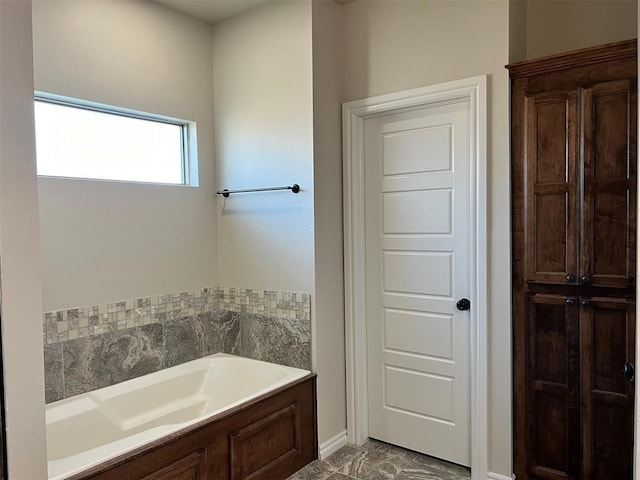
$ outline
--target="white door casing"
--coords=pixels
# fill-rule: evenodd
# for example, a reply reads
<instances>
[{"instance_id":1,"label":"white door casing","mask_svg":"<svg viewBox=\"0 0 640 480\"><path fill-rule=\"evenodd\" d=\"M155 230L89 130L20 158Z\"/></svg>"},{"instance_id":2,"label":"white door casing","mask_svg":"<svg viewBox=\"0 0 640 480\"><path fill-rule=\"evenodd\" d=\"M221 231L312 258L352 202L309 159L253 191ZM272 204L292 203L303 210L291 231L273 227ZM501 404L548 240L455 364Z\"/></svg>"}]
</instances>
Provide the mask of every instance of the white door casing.
<instances>
[{"instance_id":1,"label":"white door casing","mask_svg":"<svg viewBox=\"0 0 640 480\"><path fill-rule=\"evenodd\" d=\"M469 102L470 160L470 195L471 213L469 221L470 240L469 266L472 288L469 295L473 307L469 313L470 340L471 436L471 457L472 479L486 479L488 454L487 397L488 380L487 365L487 260L486 115L487 82L486 75L417 89L350 102L343 104L344 217L345 235L345 327L347 362L347 433L349 443L362 444L369 437L368 422L366 288L364 156L365 136L365 121L376 116L405 112L438 103Z\"/></svg>"},{"instance_id":2,"label":"white door casing","mask_svg":"<svg viewBox=\"0 0 640 480\"><path fill-rule=\"evenodd\" d=\"M469 174L469 100L427 105L405 113L393 113L365 120L365 194L368 402L368 436L463 465L470 466L469 367L469 311L456 310L456 299L470 297L469 254L470 179Z\"/></svg>"}]
</instances>

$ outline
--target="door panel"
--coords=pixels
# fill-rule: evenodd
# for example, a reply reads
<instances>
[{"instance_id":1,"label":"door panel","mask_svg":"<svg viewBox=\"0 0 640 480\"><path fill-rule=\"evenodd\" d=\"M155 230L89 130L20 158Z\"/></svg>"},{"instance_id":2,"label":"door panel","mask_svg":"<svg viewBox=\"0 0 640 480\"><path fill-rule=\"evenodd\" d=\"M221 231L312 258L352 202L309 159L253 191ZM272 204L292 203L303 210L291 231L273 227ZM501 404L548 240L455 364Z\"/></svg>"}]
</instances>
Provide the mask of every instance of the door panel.
<instances>
[{"instance_id":1,"label":"door panel","mask_svg":"<svg viewBox=\"0 0 640 480\"><path fill-rule=\"evenodd\" d=\"M452 253L428 253L409 251L382 252L384 278L383 285L385 292L411 293L418 294L444 296L450 296L452 291Z\"/></svg>"},{"instance_id":2,"label":"door panel","mask_svg":"<svg viewBox=\"0 0 640 480\"><path fill-rule=\"evenodd\" d=\"M453 408L454 404L453 378L423 373L394 367L385 366L385 389L386 397L385 402L387 406L403 410L418 417L422 416L428 419L434 418L452 422L454 412ZM413 395L404 395L408 391L412 391ZM424 398L429 398L429 402L425 402Z\"/></svg>"},{"instance_id":3,"label":"door panel","mask_svg":"<svg viewBox=\"0 0 640 480\"><path fill-rule=\"evenodd\" d=\"M582 475L583 479L632 478L633 465L634 382L624 379L623 370L626 362L635 363L635 302L623 299L595 298L583 300L581 310L581 342L580 346L582 423L582 448L583 452Z\"/></svg>"},{"instance_id":4,"label":"door panel","mask_svg":"<svg viewBox=\"0 0 640 480\"><path fill-rule=\"evenodd\" d=\"M456 310L455 303L460 297L470 297L469 262L470 189L469 160L470 155L469 102L433 106L414 111L365 120L365 196L369 433L371 437L465 465L470 464L469 381L469 313Z\"/></svg>"},{"instance_id":5,"label":"door panel","mask_svg":"<svg viewBox=\"0 0 640 480\"><path fill-rule=\"evenodd\" d=\"M527 394L527 426L530 451L528 470L532 478L560 479L577 478L578 462L579 415L578 410L578 304L577 298L554 295L537 294L527 298L527 370L526 374Z\"/></svg>"},{"instance_id":6,"label":"door panel","mask_svg":"<svg viewBox=\"0 0 640 480\"><path fill-rule=\"evenodd\" d=\"M383 141L384 169L384 175L414 174L424 172L451 171L451 140L452 134L451 125L439 125L415 129L410 131L390 132L386 134ZM420 157L412 154L417 151L425 151L430 149L430 163L423 162Z\"/></svg>"},{"instance_id":7,"label":"door panel","mask_svg":"<svg viewBox=\"0 0 640 480\"><path fill-rule=\"evenodd\" d=\"M635 82L624 80L597 85L584 90L583 99L584 147L584 192L582 238L581 283L599 286L626 287L634 284L635 267L636 169L636 117L637 106Z\"/></svg>"},{"instance_id":8,"label":"door panel","mask_svg":"<svg viewBox=\"0 0 640 480\"><path fill-rule=\"evenodd\" d=\"M384 347L388 350L392 350L442 358L452 360L454 341L453 315L447 315L397 310L389 308L384 308Z\"/></svg>"},{"instance_id":9,"label":"door panel","mask_svg":"<svg viewBox=\"0 0 640 480\"><path fill-rule=\"evenodd\" d=\"M432 190L419 192L407 192L383 194L383 213L384 221L383 230L385 234L447 234L451 234L452 202L451 190ZM425 205L439 205L437 209L425 209Z\"/></svg>"},{"instance_id":10,"label":"door panel","mask_svg":"<svg viewBox=\"0 0 640 480\"><path fill-rule=\"evenodd\" d=\"M577 272L577 188L576 147L577 95L576 91L528 96L525 101L525 137L529 139L526 150L525 245L525 272L527 281L564 284L575 284Z\"/></svg>"}]
</instances>

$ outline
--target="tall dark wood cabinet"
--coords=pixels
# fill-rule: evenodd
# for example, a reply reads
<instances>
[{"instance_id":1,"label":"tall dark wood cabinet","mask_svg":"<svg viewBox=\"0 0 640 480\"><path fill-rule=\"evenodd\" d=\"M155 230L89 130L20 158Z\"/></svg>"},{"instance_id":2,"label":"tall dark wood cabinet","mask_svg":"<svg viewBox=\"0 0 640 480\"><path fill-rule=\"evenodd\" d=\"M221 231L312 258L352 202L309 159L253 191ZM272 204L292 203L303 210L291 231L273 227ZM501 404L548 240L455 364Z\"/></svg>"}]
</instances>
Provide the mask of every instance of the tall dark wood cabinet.
<instances>
[{"instance_id":1,"label":"tall dark wood cabinet","mask_svg":"<svg viewBox=\"0 0 640 480\"><path fill-rule=\"evenodd\" d=\"M509 65L512 82L512 169L514 425L514 468L517 480L538 479L625 480L633 477L635 294L637 87L637 56L635 40Z\"/></svg>"}]
</instances>

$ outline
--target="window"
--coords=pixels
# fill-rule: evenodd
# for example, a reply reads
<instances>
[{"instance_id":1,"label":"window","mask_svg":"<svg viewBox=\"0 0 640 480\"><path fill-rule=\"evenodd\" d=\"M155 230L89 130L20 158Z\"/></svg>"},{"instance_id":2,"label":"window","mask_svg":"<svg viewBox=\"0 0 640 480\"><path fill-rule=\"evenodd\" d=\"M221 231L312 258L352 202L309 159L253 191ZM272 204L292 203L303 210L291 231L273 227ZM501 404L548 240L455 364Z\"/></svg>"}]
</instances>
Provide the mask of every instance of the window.
<instances>
[{"instance_id":1,"label":"window","mask_svg":"<svg viewBox=\"0 0 640 480\"><path fill-rule=\"evenodd\" d=\"M35 120L38 175L49 176L169 184L193 185L198 183L190 169L189 152L190 141L194 142L195 132L194 125L183 121L78 101L64 98L35 95Z\"/></svg>"}]
</instances>

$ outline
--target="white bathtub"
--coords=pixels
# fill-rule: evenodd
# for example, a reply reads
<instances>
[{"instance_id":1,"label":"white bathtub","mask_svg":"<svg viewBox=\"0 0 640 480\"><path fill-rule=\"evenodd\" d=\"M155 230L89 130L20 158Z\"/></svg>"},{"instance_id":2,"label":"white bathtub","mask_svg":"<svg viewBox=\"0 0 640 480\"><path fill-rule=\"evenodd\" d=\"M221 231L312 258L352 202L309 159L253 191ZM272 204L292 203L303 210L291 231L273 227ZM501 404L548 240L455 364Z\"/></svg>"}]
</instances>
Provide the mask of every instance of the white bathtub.
<instances>
[{"instance_id":1,"label":"white bathtub","mask_svg":"<svg viewBox=\"0 0 640 480\"><path fill-rule=\"evenodd\" d=\"M63 479L172 433L216 415L294 381L307 375L309 371L223 354L216 354L125 382L47 405L46 413L49 480Z\"/></svg>"}]
</instances>

